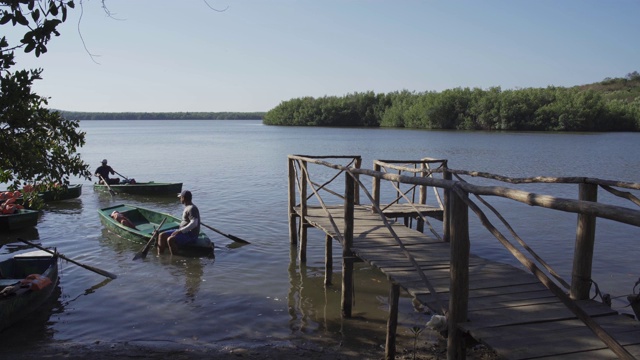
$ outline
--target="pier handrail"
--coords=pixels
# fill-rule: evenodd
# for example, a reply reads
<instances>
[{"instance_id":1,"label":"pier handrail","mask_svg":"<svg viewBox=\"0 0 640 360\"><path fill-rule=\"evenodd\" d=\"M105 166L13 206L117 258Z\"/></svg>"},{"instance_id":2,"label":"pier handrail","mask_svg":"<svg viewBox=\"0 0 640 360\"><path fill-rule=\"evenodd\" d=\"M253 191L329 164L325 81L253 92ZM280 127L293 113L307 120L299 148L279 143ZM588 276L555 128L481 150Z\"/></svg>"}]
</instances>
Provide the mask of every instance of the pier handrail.
<instances>
[{"instance_id":1,"label":"pier handrail","mask_svg":"<svg viewBox=\"0 0 640 360\"><path fill-rule=\"evenodd\" d=\"M461 201L476 214L486 228L525 266L543 284L572 312L584 323L618 356L622 359L635 359L625 348L596 322L581 308L559 287L546 276L533 262L528 259L503 236L490 222L486 216L477 206L477 205L468 199L468 192L464 191L461 186L456 185L453 190ZM459 314L456 318L462 320L464 314ZM450 331L455 330L450 324Z\"/></svg>"},{"instance_id":2,"label":"pier handrail","mask_svg":"<svg viewBox=\"0 0 640 360\"><path fill-rule=\"evenodd\" d=\"M563 198L529 192L501 186L484 186L467 183L460 183L460 188L466 192L478 195L496 196L514 200L529 205L558 210L568 212L595 216L636 226L640 226L640 211L614 205L595 203L591 201L587 201ZM349 170L354 174L365 175L386 180L410 184L431 186L451 190L460 181L433 178L413 177L380 172L372 170L359 168L354 168ZM519 180L534 182L532 179L537 179L543 182L561 182L600 184L619 184L617 186L633 189L640 189L640 183L620 182L583 177L561 178L548 178L523 178ZM311 157L299 155L290 155L289 159L296 159L340 170L345 170L341 165L334 164ZM463 173L453 169L452 173ZM504 177L513 181L515 179Z\"/></svg>"},{"instance_id":3,"label":"pier handrail","mask_svg":"<svg viewBox=\"0 0 640 360\"><path fill-rule=\"evenodd\" d=\"M320 159L328 158L333 159L343 159L350 160L347 166L341 165L335 165L340 167L340 173L352 166L357 168L361 166L361 158L359 155L347 156L310 156L288 155L289 181L289 226L290 242L294 244L299 241L300 242L299 257L301 261L306 261L306 250L307 238L306 227L307 201L313 196L317 199L324 210L328 212L319 191L323 190L339 198L343 199L345 198L325 187L338 177L334 175L331 179L320 185L313 181L308 175L307 164L331 164ZM301 213L300 229L295 229L295 221L292 221L295 216L294 208L300 205ZM329 218L340 241L343 242L339 229L332 217ZM297 206L295 194L296 183L300 196L300 201ZM355 202L359 203L359 191L355 191L354 196ZM307 186L311 187L313 194L307 195ZM296 166L298 164L300 171L299 175Z\"/></svg>"},{"instance_id":4,"label":"pier handrail","mask_svg":"<svg viewBox=\"0 0 640 360\"><path fill-rule=\"evenodd\" d=\"M397 170L400 174L403 172L409 172L415 175L419 174L424 177L432 177L433 173L440 173L447 169L447 160L439 159L424 158L420 160L374 160L373 164L375 171L379 171L389 169ZM375 200L379 202L379 179L374 178L373 191ZM424 190L425 186L421 184L420 189L420 203L423 204L426 200L426 193ZM437 200L440 207L443 208L442 199L436 188L434 186L434 192ZM420 185L416 184L409 189L403 194L396 185L396 189L400 194L405 195L410 191L414 190L416 186ZM438 164L438 168L432 169L429 164ZM391 204L398 201L403 196L398 196L395 201L386 206L391 206ZM414 164L414 169L405 165L407 164ZM416 168L415 165L421 165L420 169ZM395 165L397 164L404 164L402 165Z\"/></svg>"},{"instance_id":5,"label":"pier handrail","mask_svg":"<svg viewBox=\"0 0 640 360\"><path fill-rule=\"evenodd\" d=\"M480 195L501 197L524 203L528 205L541 207L574 213L580 213L604 218L636 226L640 226L640 211L627 208L621 206L595 203L590 201L586 201L555 197L550 195L545 195L499 186L488 186L474 185L470 183L460 184L461 189L468 193ZM459 181L431 178L421 178L378 172L366 169L352 169L352 173L366 175L392 181L421 185L433 186L451 190ZM640 184L632 183L620 183L624 184L636 186L640 189ZM593 178L591 183L597 183Z\"/></svg>"},{"instance_id":6,"label":"pier handrail","mask_svg":"<svg viewBox=\"0 0 640 360\"><path fill-rule=\"evenodd\" d=\"M465 213L470 209L477 215L481 222L498 240L581 320L620 358L633 359L632 355L575 304L574 299L584 298L584 290L572 282L571 297L564 292L533 263L511 244L488 220L486 216L468 197L470 193L481 199L480 196L494 196L520 202L528 205L577 214L579 223L576 238L576 251L574 255L574 274L577 267L584 266L577 272L584 273L590 278L595 224L595 218L599 217L634 226L640 227L640 211L622 206L598 203L595 193L598 186L614 195L628 200L636 205L640 205L640 200L633 194L615 189L617 187L635 190L640 190L640 184L628 182L600 179L588 177L544 177L514 178L482 172L450 169L414 169L392 165L397 170L430 174L437 172L486 178L513 184L538 183L580 184L580 199L576 200L525 191L502 186L475 185L461 179L455 180L449 178L439 179L427 176L416 177L359 168L352 168L330 163L314 156L290 155L289 160L325 166L338 170L355 179L347 184L354 183L364 189L363 185L358 179L361 174L392 182L445 189L445 214L453 206L456 214ZM444 232L459 228L460 233L452 241L452 249L457 248L463 258L466 252L466 261L452 256L451 263L452 280L454 272L467 267L466 274L464 269L457 277L468 282L468 256L469 244L467 218L461 216L450 228L445 225ZM452 333L457 322L465 321L467 299L463 299L458 309L451 310L458 305L450 304L450 348L458 335ZM464 287L451 281L451 297L459 288L464 298ZM581 264L575 259L586 251L588 265ZM375 208L377 202L365 190ZM447 200L447 194L453 194L452 198ZM515 234L508 224L509 231ZM556 276L550 268L546 269ZM349 214L345 214L345 222ZM586 248L578 250L582 245Z\"/></svg>"}]
</instances>

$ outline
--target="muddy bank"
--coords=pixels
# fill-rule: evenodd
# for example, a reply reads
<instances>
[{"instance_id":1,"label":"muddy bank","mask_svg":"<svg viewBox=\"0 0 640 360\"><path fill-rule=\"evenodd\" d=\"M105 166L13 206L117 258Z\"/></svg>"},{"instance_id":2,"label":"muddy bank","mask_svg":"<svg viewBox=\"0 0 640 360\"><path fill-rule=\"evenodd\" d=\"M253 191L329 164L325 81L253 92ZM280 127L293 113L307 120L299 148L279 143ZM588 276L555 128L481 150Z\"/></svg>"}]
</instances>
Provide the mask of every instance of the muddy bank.
<instances>
[{"instance_id":1,"label":"muddy bank","mask_svg":"<svg viewBox=\"0 0 640 360\"><path fill-rule=\"evenodd\" d=\"M324 344L320 341L292 341L253 347L239 347L227 346L219 348L203 346L192 346L163 342L136 342L80 344L65 342L56 342L34 347L3 347L2 358L20 360L51 359L91 359L95 360L118 359L149 359L196 360L213 359L232 360L300 359L313 360L370 360L384 359L384 349L382 345L372 346L346 347L341 345ZM446 341L440 338L435 342L417 341L414 358L414 345L412 339L402 339L397 345L396 359L402 360L417 359L446 359ZM481 360L489 360L497 358L493 352L478 344L469 347L466 359Z\"/></svg>"}]
</instances>

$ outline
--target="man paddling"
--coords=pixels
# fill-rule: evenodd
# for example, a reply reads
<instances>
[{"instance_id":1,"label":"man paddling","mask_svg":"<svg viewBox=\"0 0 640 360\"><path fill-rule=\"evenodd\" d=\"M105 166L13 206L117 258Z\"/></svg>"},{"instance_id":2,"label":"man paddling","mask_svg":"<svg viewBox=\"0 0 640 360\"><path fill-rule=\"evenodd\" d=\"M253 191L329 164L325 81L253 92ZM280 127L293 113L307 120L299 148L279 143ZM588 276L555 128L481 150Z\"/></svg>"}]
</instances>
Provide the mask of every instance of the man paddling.
<instances>
[{"instance_id":1,"label":"man paddling","mask_svg":"<svg viewBox=\"0 0 640 360\"><path fill-rule=\"evenodd\" d=\"M159 234L158 241L158 255L163 254L165 249L168 248L171 254L176 254L179 247L194 243L197 241L200 231L200 217L199 210L192 202L192 195L190 191L184 189L178 196L181 202L185 207L183 211L181 224L177 230L168 230Z\"/></svg>"},{"instance_id":2,"label":"man paddling","mask_svg":"<svg viewBox=\"0 0 640 360\"><path fill-rule=\"evenodd\" d=\"M110 174L115 176L115 172L111 166L107 165L107 159L103 159L101 163L102 165L97 168L94 175L101 179L98 183L109 184L119 184L119 178L115 178L111 179Z\"/></svg>"}]
</instances>

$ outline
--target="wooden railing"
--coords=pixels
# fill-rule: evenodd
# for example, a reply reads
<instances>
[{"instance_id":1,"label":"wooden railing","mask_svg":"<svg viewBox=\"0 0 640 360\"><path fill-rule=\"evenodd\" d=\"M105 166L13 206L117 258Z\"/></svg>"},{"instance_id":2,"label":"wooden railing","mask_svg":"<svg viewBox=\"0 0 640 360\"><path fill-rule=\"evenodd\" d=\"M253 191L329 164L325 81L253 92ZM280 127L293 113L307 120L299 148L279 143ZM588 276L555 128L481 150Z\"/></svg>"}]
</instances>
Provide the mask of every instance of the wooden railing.
<instances>
[{"instance_id":1,"label":"wooden railing","mask_svg":"<svg viewBox=\"0 0 640 360\"><path fill-rule=\"evenodd\" d=\"M322 205L324 202L319 192L324 191L338 198L344 198L341 194L330 189L329 186L337 177L350 167L357 169L361 167L361 156L303 156L289 155L288 167L289 175L288 180L289 196L288 200L289 208L289 230L290 240L293 245L299 241L299 257L300 261L306 261L307 230L308 225L305 220L307 209L308 200L313 197ZM314 182L309 175L308 163L320 165L327 167L341 170L322 184ZM293 208L299 205L301 214L300 229L296 229L296 223L295 218L297 215ZM349 160L346 165L336 165L326 162L320 159ZM354 191L354 197L352 201L359 204L359 194L357 187ZM337 233L340 233L340 227L334 223ZM312 194L308 195L311 188ZM298 192L299 197L295 198Z\"/></svg>"},{"instance_id":2,"label":"wooden railing","mask_svg":"<svg viewBox=\"0 0 640 360\"><path fill-rule=\"evenodd\" d=\"M428 158L424 158L420 160L373 160L374 171L387 173L392 170L397 171L398 176L408 172L412 177L433 177L434 173L440 172L444 179L451 179L451 174L445 171L447 168L447 160ZM395 198L385 203L384 207L380 207L383 212L394 205L404 203L412 207L417 215L417 219L416 230L423 232L425 223L430 225L425 216L421 216L418 207L420 205L427 205L427 200L429 191L427 186L413 184L406 190L401 189L401 183L397 182L387 182L392 185L392 189L395 193ZM382 206L381 191L381 179L373 177L372 192L374 204ZM435 196L431 206L443 210L446 199L446 194L440 194L437 187L431 187ZM448 220L445 213L443 219L443 228L448 227ZM418 199L415 198L416 192L416 187L418 190ZM436 236L441 237L434 231L432 226L430 227ZM445 237L444 241L449 241ZM411 227L410 223L406 224ZM449 235L447 231L445 235Z\"/></svg>"},{"instance_id":3,"label":"wooden railing","mask_svg":"<svg viewBox=\"0 0 640 360\"><path fill-rule=\"evenodd\" d=\"M381 213L379 188L382 181L441 189L443 193L442 204L444 209L443 228L443 239L451 242L451 269L450 300L447 315L449 325L448 358L459 358L465 351L457 324L466 321L467 317L470 242L468 213L470 209L477 215L481 222L502 245L548 288L618 356L627 359L633 358L623 347L585 313L574 301L589 298L595 234L595 222L598 217L640 227L640 213L638 209L596 202L598 187L628 201L635 206L640 206L640 200L632 193L623 189L640 190L640 184L584 177L547 177L513 178L483 172L449 169L445 160L438 160L443 166L432 169L400 167L391 163L404 161L384 161L374 162L374 170L360 168L359 156L342 157L338 156L319 157L315 156L289 155L289 212L291 241L295 243L297 233L295 228L296 182L298 183L299 205L301 209L300 246L305 246L306 252L305 210L308 198L307 185L311 187L318 202L325 208L325 203L319 195L319 189L325 188L327 183L320 186L311 180L308 169L309 163L337 170L340 174L345 173L343 198L345 212L342 227L334 221L332 222L343 248L343 256L349 258L353 235L353 207L360 203L359 192L364 190L376 210ZM495 211L482 197L491 196L512 200L532 206L578 214L571 284L569 295L509 241L489 220L479 206L470 199L471 194ZM502 186L489 186L475 185L462 179L461 175L486 178L512 184L544 183L565 184L577 184L579 188L579 199L570 199L529 192ZM384 164L402 172L417 172L429 176L409 176L378 171ZM340 159L351 158L356 166L344 166L327 162L321 159ZM361 175L373 177L373 196L368 192L360 180ZM533 254L535 259L563 285L567 285L544 261ZM349 298L343 299L343 316L345 306L350 307ZM351 285L343 283L343 292L350 291ZM443 173L443 179L432 177L436 173ZM435 159L422 159L419 163L429 163ZM510 230L512 229L501 216L497 214ZM512 232L515 238L521 243L521 238ZM300 260L305 261L301 248ZM342 271L351 271L347 267ZM299 169L297 177L295 168Z\"/></svg>"}]
</instances>

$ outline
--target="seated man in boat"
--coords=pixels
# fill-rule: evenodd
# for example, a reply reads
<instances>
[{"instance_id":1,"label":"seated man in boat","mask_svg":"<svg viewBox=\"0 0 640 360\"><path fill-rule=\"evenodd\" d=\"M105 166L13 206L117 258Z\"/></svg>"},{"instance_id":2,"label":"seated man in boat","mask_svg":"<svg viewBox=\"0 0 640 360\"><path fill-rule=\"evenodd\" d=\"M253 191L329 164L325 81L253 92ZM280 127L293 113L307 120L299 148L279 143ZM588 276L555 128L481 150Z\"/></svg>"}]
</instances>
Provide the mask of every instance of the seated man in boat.
<instances>
[{"instance_id":1,"label":"seated man in boat","mask_svg":"<svg viewBox=\"0 0 640 360\"><path fill-rule=\"evenodd\" d=\"M110 215L112 218L121 224L128 227L132 228L136 228L134 224L124 215L121 213L117 211L113 211Z\"/></svg>"},{"instance_id":2,"label":"seated man in boat","mask_svg":"<svg viewBox=\"0 0 640 360\"><path fill-rule=\"evenodd\" d=\"M96 169L94 175L98 177L101 181L99 182L103 185L105 181L109 184L118 184L119 182L119 178L115 178L111 179L110 174L115 176L115 172L112 167L107 165L107 159L103 159L102 161L102 165Z\"/></svg>"},{"instance_id":3,"label":"seated man in boat","mask_svg":"<svg viewBox=\"0 0 640 360\"><path fill-rule=\"evenodd\" d=\"M159 234L158 241L158 255L163 254L165 249L168 247L171 254L176 254L179 247L194 243L197 241L200 231L200 217L199 210L192 202L192 195L190 191L184 189L178 196L181 202L185 207L183 211L181 224L177 230L168 230Z\"/></svg>"}]
</instances>

